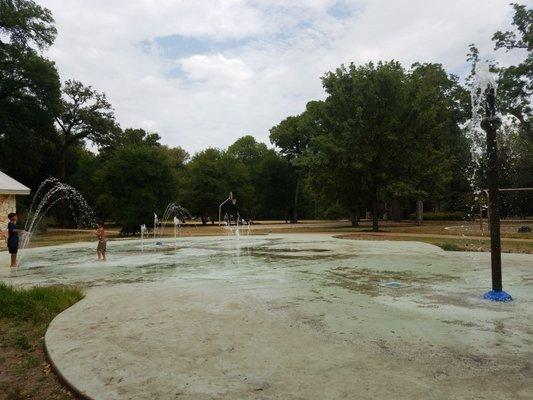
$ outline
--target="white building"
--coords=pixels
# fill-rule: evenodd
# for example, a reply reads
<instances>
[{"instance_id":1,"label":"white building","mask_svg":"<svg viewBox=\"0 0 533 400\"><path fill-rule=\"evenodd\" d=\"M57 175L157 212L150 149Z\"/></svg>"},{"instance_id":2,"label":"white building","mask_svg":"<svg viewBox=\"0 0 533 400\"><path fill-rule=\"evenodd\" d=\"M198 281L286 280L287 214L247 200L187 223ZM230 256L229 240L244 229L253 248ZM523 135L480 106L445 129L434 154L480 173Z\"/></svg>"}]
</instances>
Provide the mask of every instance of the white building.
<instances>
[{"instance_id":1,"label":"white building","mask_svg":"<svg viewBox=\"0 0 533 400\"><path fill-rule=\"evenodd\" d=\"M0 230L5 231L8 220L7 215L12 212L16 212L16 195L30 195L30 189L7 175L0 171Z\"/></svg>"}]
</instances>

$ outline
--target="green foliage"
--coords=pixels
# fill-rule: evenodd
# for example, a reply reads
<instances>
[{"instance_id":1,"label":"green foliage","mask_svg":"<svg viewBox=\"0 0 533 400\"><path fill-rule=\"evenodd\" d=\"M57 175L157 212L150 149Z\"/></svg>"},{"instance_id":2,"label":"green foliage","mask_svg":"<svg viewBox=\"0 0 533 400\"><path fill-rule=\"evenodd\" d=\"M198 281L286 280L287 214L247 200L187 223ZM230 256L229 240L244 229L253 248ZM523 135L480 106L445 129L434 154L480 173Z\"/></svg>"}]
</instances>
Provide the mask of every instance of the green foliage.
<instances>
[{"instance_id":1,"label":"green foliage","mask_svg":"<svg viewBox=\"0 0 533 400\"><path fill-rule=\"evenodd\" d=\"M80 143L87 139L99 146L103 146L109 144L113 136L119 134L120 130L115 122L114 113L111 105L107 100L105 94L100 93L76 80L67 80L62 91L63 95L60 111L56 117L56 120L60 128L61 142L60 152L62 165L61 172L61 179L66 180L67 154L69 148Z\"/></svg>"},{"instance_id":2,"label":"green foliage","mask_svg":"<svg viewBox=\"0 0 533 400\"><path fill-rule=\"evenodd\" d=\"M196 154L188 164L182 196L183 202L192 214L200 218L205 225L209 220L218 222L218 205L224 201L231 191L237 200L237 206L241 211L241 217L248 218L246 206L250 204L253 194L253 188L250 182L250 174L244 163L228 152L212 148L209 148Z\"/></svg>"},{"instance_id":3,"label":"green foliage","mask_svg":"<svg viewBox=\"0 0 533 400\"><path fill-rule=\"evenodd\" d=\"M362 205L374 205L374 214L377 218L377 203L397 199L440 199L451 181L452 169L458 166L454 155L461 142L461 133L458 124L465 113L459 106L465 95L455 77L449 77L439 64L415 64L410 71L405 71L399 63L393 61L385 63L343 66L323 76L323 84L328 96L324 102L312 102L302 116L312 122L309 150L303 160L309 171L311 184L324 201L342 203L352 218ZM374 229L378 228L374 219Z\"/></svg>"},{"instance_id":4,"label":"green foliage","mask_svg":"<svg viewBox=\"0 0 533 400\"><path fill-rule=\"evenodd\" d=\"M494 34L492 39L495 43L495 49L504 48L508 50L517 49L526 49L530 51L533 49L533 9L528 9L525 5L521 5L516 3L512 3L515 12L512 24L516 30L514 31L504 31L506 32L499 31Z\"/></svg>"},{"instance_id":5,"label":"green foliage","mask_svg":"<svg viewBox=\"0 0 533 400\"><path fill-rule=\"evenodd\" d=\"M31 45L44 48L51 44L55 37L55 30L50 12L38 6L32 1L16 1L0 0L0 168L29 186L36 185L56 164L53 155L54 148L57 138L53 125L53 115L59 104L59 78L53 62L41 56ZM21 163L21 154L29 161Z\"/></svg>"},{"instance_id":6,"label":"green foliage","mask_svg":"<svg viewBox=\"0 0 533 400\"><path fill-rule=\"evenodd\" d=\"M118 149L97 174L96 178L101 191L97 199L97 203L101 212L108 219L112 219L123 226L132 227L150 223L153 219L153 213L165 209L166 205L177 197L176 174L172 159L166 150L158 145L144 145L128 145Z\"/></svg>"},{"instance_id":7,"label":"green foliage","mask_svg":"<svg viewBox=\"0 0 533 400\"><path fill-rule=\"evenodd\" d=\"M298 116L289 116L270 130L270 140L275 146L279 148L281 153L287 160L289 167L286 178L287 184L287 190L290 186L292 193L292 201L287 211L292 224L298 222L299 199L302 189L303 172L301 167L302 157L308 147L309 143L314 127L314 115L304 113Z\"/></svg>"},{"instance_id":8,"label":"green foliage","mask_svg":"<svg viewBox=\"0 0 533 400\"><path fill-rule=\"evenodd\" d=\"M20 48L28 47L31 44L36 44L40 49L50 46L54 41L57 31L53 24L54 22L51 12L49 10L38 5L34 1L28 0L0 0L0 44L2 36L9 38L10 43Z\"/></svg>"},{"instance_id":9,"label":"green foliage","mask_svg":"<svg viewBox=\"0 0 533 400\"><path fill-rule=\"evenodd\" d=\"M16 321L28 321L36 324L49 323L54 316L83 298L83 294L79 289L59 286L47 287L35 287L28 289L11 287L4 283L0 283L0 318L7 318Z\"/></svg>"},{"instance_id":10,"label":"green foliage","mask_svg":"<svg viewBox=\"0 0 533 400\"><path fill-rule=\"evenodd\" d=\"M288 196L286 178L289 173L287 162L278 154L274 150L270 149L263 143L259 143L251 136L244 136L228 147L228 156L232 156L239 161L247 168L249 173L252 192L245 197L251 199L251 203L245 205L245 211L250 218L257 219L279 219L285 217L286 210L287 194Z\"/></svg>"}]
</instances>

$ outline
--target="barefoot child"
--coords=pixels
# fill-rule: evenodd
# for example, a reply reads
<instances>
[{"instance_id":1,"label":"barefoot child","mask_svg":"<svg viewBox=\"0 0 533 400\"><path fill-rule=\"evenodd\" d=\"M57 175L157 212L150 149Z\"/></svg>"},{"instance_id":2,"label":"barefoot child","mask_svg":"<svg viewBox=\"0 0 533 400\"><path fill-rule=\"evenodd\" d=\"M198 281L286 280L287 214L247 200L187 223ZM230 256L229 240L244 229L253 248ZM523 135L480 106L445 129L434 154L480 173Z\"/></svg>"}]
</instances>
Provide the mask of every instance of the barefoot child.
<instances>
[{"instance_id":1,"label":"barefoot child","mask_svg":"<svg viewBox=\"0 0 533 400\"><path fill-rule=\"evenodd\" d=\"M98 239L97 252L98 260L106 261L106 240L104 226L103 222L98 222L98 228L96 232L96 235Z\"/></svg>"},{"instance_id":2,"label":"barefoot child","mask_svg":"<svg viewBox=\"0 0 533 400\"><path fill-rule=\"evenodd\" d=\"M26 232L22 229L18 229L17 223L18 217L16 213L9 213L8 216L9 221L8 226L8 235L7 244L9 252L11 256L11 268L15 268L17 265L17 256L19 244L19 234Z\"/></svg>"}]
</instances>

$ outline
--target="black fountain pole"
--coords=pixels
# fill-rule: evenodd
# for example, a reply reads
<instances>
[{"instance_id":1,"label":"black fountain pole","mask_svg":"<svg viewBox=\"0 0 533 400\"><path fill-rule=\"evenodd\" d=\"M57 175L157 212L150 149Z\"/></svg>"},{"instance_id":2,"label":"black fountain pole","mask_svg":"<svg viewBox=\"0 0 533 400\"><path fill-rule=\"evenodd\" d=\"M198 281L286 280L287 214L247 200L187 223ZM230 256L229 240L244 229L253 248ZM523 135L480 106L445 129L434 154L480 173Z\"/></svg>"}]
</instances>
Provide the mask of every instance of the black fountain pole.
<instances>
[{"instance_id":1,"label":"black fountain pole","mask_svg":"<svg viewBox=\"0 0 533 400\"><path fill-rule=\"evenodd\" d=\"M511 301L512 297L507 293L503 291L502 279L501 252L499 194L499 187L497 135L497 131L501 124L501 120L496 114L495 93L495 89L493 85L489 85L484 92L484 102L485 116L481 122L481 127L486 133L486 139L488 159L488 169L487 173L488 183L488 205L491 245L492 290L486 293L484 298L495 301Z\"/></svg>"}]
</instances>

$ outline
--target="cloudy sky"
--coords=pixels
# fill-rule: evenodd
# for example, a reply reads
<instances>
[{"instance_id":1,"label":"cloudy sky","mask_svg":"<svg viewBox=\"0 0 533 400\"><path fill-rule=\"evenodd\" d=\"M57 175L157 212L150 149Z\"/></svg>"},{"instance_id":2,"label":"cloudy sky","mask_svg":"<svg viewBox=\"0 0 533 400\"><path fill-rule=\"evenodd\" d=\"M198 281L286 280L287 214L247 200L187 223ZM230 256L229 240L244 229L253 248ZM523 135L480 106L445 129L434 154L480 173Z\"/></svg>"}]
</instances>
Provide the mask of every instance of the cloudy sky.
<instances>
[{"instance_id":1,"label":"cloudy sky","mask_svg":"<svg viewBox=\"0 0 533 400\"><path fill-rule=\"evenodd\" d=\"M225 147L244 134L250 134L268 143L268 130L286 116L302 112L307 101L324 97L319 77L342 63L397 59L408 66L413 62L440 62L450 71L463 76L468 69L465 59L469 43L476 43L484 56L498 59L504 64L514 61L511 56L493 52L490 39L494 31L508 28L513 13L507 0L69 0L37 0L53 12L59 33L55 44L47 53L57 64L62 79L77 79L106 93L115 108L121 127L140 127L160 133L165 144L182 146L191 153L209 146Z\"/></svg>"}]
</instances>

